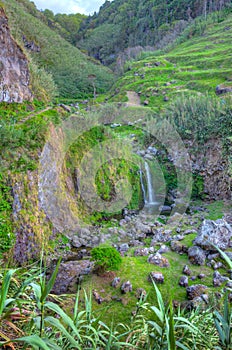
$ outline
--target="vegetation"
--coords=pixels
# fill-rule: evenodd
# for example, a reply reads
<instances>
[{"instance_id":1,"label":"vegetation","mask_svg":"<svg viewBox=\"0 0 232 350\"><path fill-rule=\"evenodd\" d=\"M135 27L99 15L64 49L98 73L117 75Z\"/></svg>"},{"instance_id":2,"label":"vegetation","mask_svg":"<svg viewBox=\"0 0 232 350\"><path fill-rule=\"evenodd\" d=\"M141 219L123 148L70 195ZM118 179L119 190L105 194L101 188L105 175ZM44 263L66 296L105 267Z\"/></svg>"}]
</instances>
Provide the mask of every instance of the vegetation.
<instances>
[{"instance_id":1,"label":"vegetation","mask_svg":"<svg viewBox=\"0 0 232 350\"><path fill-rule=\"evenodd\" d=\"M194 18L201 15L205 18L214 11L230 8L231 3L230 0L218 0L204 1L192 0L187 2L184 0L173 0L169 1L155 0L156 1L145 0L141 1L137 0L116 0L112 2L106 1L101 7L99 13L85 19L81 25L78 46L87 50L88 54L100 60L105 64L112 64L118 57L118 61L123 61L123 55L119 55L126 49L125 55L127 59L131 58L129 54L140 53L139 46L144 47L151 47L155 45L159 48L164 46L173 41ZM133 50L136 46L138 50Z\"/></svg>"},{"instance_id":2,"label":"vegetation","mask_svg":"<svg viewBox=\"0 0 232 350\"><path fill-rule=\"evenodd\" d=\"M76 99L93 95L93 89L92 84L87 77L90 75L96 75L96 80L95 84L97 93L105 92L110 86L113 80L113 76L110 70L103 67L96 61L89 58L51 29L40 19L31 14L27 7L32 5L28 0L21 1L9 0L3 2L5 10L9 18L10 27L13 35L22 47L27 47L27 52L39 68L40 72L39 74L43 73L43 68L52 75L61 97ZM36 80L38 76L38 71L31 69L34 74L33 84L36 84ZM46 79L41 76L42 80L45 88L47 83ZM35 9L32 10L36 13L40 12ZM48 89L50 89L51 83L48 83Z\"/></svg>"},{"instance_id":3,"label":"vegetation","mask_svg":"<svg viewBox=\"0 0 232 350\"><path fill-rule=\"evenodd\" d=\"M120 253L114 248L110 246L104 246L99 245L99 246L92 249L91 252L92 259L94 260L96 265L100 270L105 272L107 270L118 270L122 262L122 259Z\"/></svg>"}]
</instances>

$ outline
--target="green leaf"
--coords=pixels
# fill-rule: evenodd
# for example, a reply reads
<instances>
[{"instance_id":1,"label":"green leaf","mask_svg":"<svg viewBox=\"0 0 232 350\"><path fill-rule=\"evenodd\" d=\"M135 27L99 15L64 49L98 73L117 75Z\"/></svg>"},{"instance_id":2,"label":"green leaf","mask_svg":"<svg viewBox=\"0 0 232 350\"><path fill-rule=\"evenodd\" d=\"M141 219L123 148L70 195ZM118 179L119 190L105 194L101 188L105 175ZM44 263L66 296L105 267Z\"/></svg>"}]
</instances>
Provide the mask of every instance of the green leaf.
<instances>
[{"instance_id":1,"label":"green leaf","mask_svg":"<svg viewBox=\"0 0 232 350\"><path fill-rule=\"evenodd\" d=\"M0 316L1 316L4 309L6 305L6 300L10 283L12 276L17 270L18 269L11 269L4 275L1 289L0 298Z\"/></svg>"},{"instance_id":2,"label":"green leaf","mask_svg":"<svg viewBox=\"0 0 232 350\"><path fill-rule=\"evenodd\" d=\"M52 288L55 282L58 272L61 261L61 258L60 258L57 263L55 270L54 270L52 275L49 280L45 286L45 287L42 292L41 298L41 302L45 300L46 300L46 299Z\"/></svg>"},{"instance_id":3,"label":"green leaf","mask_svg":"<svg viewBox=\"0 0 232 350\"><path fill-rule=\"evenodd\" d=\"M20 338L13 340L10 341L13 342L24 342L28 344L33 347L33 348L37 350L39 348L43 350L50 350L50 349L46 344L43 339L36 335L30 335L32 336L28 336ZM57 346L57 350L59 349Z\"/></svg>"}]
</instances>

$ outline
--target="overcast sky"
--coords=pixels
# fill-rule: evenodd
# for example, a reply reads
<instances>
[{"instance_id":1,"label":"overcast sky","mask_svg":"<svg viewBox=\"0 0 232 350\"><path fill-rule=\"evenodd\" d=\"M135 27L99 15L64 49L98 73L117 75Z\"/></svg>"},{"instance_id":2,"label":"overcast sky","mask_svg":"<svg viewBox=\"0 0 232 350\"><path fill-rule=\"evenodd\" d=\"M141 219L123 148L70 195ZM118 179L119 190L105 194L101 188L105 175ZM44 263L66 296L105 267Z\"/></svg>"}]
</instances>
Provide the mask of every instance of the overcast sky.
<instances>
[{"instance_id":1,"label":"overcast sky","mask_svg":"<svg viewBox=\"0 0 232 350\"><path fill-rule=\"evenodd\" d=\"M42 9L49 9L53 11L55 13L73 13L92 14L95 10L96 12L98 11L100 6L106 1L104 0L33 0L39 10Z\"/></svg>"}]
</instances>

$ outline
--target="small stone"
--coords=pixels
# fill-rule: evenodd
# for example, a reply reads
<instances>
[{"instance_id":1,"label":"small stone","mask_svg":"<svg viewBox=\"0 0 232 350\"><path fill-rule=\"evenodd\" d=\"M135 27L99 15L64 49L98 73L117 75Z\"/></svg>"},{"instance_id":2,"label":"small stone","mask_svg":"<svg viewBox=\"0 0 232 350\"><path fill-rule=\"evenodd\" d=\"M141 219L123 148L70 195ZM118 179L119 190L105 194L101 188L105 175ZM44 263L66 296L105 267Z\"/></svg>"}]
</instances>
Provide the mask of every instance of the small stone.
<instances>
[{"instance_id":1,"label":"small stone","mask_svg":"<svg viewBox=\"0 0 232 350\"><path fill-rule=\"evenodd\" d=\"M170 265L168 259L161 255L162 254L157 253L154 255L150 255L147 261L148 261L148 263L154 264L159 266L163 268L165 267L169 267Z\"/></svg>"},{"instance_id":2,"label":"small stone","mask_svg":"<svg viewBox=\"0 0 232 350\"><path fill-rule=\"evenodd\" d=\"M121 287L121 290L123 294L125 294L132 291L132 283L131 285L130 281L126 281L128 282L124 282Z\"/></svg>"},{"instance_id":3,"label":"small stone","mask_svg":"<svg viewBox=\"0 0 232 350\"><path fill-rule=\"evenodd\" d=\"M188 285L188 277L186 276L181 276L179 281L179 285L182 287L187 287Z\"/></svg>"},{"instance_id":4,"label":"small stone","mask_svg":"<svg viewBox=\"0 0 232 350\"><path fill-rule=\"evenodd\" d=\"M136 298L139 300L144 300L146 296L147 293L146 292L143 288L138 288L136 291Z\"/></svg>"},{"instance_id":5,"label":"small stone","mask_svg":"<svg viewBox=\"0 0 232 350\"><path fill-rule=\"evenodd\" d=\"M222 261L221 263L220 261L218 262L213 265L213 269L216 270L222 267L223 267Z\"/></svg>"},{"instance_id":6,"label":"small stone","mask_svg":"<svg viewBox=\"0 0 232 350\"><path fill-rule=\"evenodd\" d=\"M193 300L194 298L199 297L206 292L208 288L204 285L198 284L197 285L193 285L186 288L187 296L189 300Z\"/></svg>"},{"instance_id":7,"label":"small stone","mask_svg":"<svg viewBox=\"0 0 232 350\"><path fill-rule=\"evenodd\" d=\"M151 272L149 275L148 279L150 282L154 281L155 283L162 284L164 281L164 277L162 273L158 272Z\"/></svg>"},{"instance_id":8,"label":"small stone","mask_svg":"<svg viewBox=\"0 0 232 350\"><path fill-rule=\"evenodd\" d=\"M117 288L120 283L120 277L115 277L114 280L113 280L111 285L113 286L111 287Z\"/></svg>"},{"instance_id":9,"label":"small stone","mask_svg":"<svg viewBox=\"0 0 232 350\"><path fill-rule=\"evenodd\" d=\"M199 280L200 279L204 279L206 277L205 274L202 273L198 275Z\"/></svg>"},{"instance_id":10,"label":"small stone","mask_svg":"<svg viewBox=\"0 0 232 350\"><path fill-rule=\"evenodd\" d=\"M191 271L188 266L189 265L185 265L183 269L183 273L188 276L190 276L192 272Z\"/></svg>"}]
</instances>

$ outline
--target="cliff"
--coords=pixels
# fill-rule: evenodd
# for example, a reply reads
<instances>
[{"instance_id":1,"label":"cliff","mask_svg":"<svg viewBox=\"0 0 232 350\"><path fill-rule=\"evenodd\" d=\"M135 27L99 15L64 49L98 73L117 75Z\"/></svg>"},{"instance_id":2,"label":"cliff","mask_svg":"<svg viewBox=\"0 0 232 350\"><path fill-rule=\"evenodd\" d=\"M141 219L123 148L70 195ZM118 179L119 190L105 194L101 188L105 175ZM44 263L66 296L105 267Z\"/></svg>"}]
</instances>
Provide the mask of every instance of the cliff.
<instances>
[{"instance_id":1,"label":"cliff","mask_svg":"<svg viewBox=\"0 0 232 350\"><path fill-rule=\"evenodd\" d=\"M9 29L7 16L2 8L0 8L0 53L1 51L0 60L0 102L18 102L20 103L24 100L32 100L32 94L29 87L29 75L28 62L26 57L22 50L12 37Z\"/></svg>"}]
</instances>

